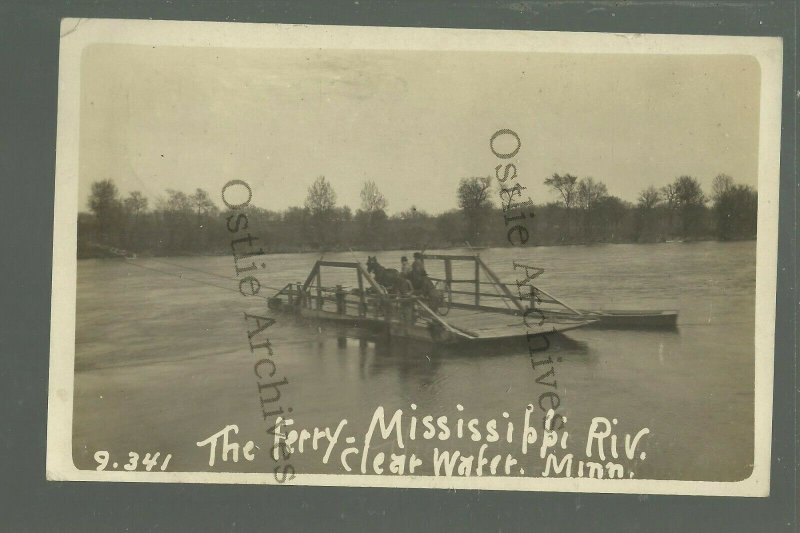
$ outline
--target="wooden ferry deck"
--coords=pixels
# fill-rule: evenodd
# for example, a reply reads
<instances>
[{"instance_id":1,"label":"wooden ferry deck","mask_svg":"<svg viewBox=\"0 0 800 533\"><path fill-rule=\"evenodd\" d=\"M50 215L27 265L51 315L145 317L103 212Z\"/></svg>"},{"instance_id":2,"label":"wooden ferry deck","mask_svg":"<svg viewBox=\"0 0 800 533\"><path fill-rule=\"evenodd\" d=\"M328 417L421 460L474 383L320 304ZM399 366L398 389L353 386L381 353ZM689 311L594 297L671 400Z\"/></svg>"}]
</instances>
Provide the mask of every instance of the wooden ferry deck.
<instances>
[{"instance_id":1,"label":"wooden ferry deck","mask_svg":"<svg viewBox=\"0 0 800 533\"><path fill-rule=\"evenodd\" d=\"M270 299L269 305L272 310L290 312L311 319L336 323L357 328L382 331L394 337L422 340L439 343L487 342L557 333L592 324L595 320L584 316L543 291L535 302L538 306L543 303L558 306L560 314L531 313L526 317L522 316L534 302L524 302L510 291L478 256L425 255L426 260L440 260L444 262L445 278L430 278L439 283L443 296L436 309L431 309L432 302L418 295L402 296L389 294L359 262L317 261L304 283L289 284ZM323 285L323 269L347 269L354 274L352 286L341 285L327 286ZM469 279L453 279L452 261L469 261L475 264L470 270L475 276ZM466 285L469 290L460 290L453 287Z\"/></svg>"},{"instance_id":2,"label":"wooden ferry deck","mask_svg":"<svg viewBox=\"0 0 800 533\"><path fill-rule=\"evenodd\" d=\"M549 321L539 324L539 320L535 317L526 324L523 320L521 315L516 315L500 312L491 312L483 310L471 311L464 309L451 309L446 318L448 323L457 329L477 339L486 340L503 339L516 336L537 335L555 332L561 332L587 325L591 321L583 320L565 319L559 322Z\"/></svg>"}]
</instances>

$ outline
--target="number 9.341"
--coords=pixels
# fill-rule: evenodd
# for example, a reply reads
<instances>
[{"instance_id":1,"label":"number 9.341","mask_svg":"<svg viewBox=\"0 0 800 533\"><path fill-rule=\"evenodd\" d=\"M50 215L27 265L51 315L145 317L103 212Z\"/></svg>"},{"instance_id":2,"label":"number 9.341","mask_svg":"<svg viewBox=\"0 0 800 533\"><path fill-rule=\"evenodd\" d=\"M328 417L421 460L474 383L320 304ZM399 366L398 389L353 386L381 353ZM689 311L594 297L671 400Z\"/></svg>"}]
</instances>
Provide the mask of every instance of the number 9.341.
<instances>
[{"instance_id":1,"label":"number 9.341","mask_svg":"<svg viewBox=\"0 0 800 533\"><path fill-rule=\"evenodd\" d=\"M121 461L111 461L111 457L108 451L101 450L94 453L94 458L98 465L96 471L104 471L108 467L111 469L122 469L128 471L133 471L140 470L150 471L157 466L164 472L167 468L172 455L167 453L159 465L159 461L161 454L160 452L150 453L146 453L140 462L140 455L135 452L129 452L127 460Z\"/></svg>"}]
</instances>

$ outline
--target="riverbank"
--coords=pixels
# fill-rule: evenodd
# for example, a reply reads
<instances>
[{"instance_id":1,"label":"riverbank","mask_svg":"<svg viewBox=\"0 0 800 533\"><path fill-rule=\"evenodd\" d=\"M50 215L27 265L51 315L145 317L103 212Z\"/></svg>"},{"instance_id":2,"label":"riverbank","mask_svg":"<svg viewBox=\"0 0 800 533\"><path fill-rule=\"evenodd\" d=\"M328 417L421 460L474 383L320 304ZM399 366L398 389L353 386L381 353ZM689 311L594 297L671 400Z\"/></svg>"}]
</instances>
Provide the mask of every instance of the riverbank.
<instances>
[{"instance_id":1,"label":"riverbank","mask_svg":"<svg viewBox=\"0 0 800 533\"><path fill-rule=\"evenodd\" d=\"M230 255L230 251L222 248L204 251L160 250L156 251L150 250L134 251L94 244L78 247L77 259L112 259L126 257L137 257L142 258L155 257L205 257ZM623 240L607 241L589 241L567 240L550 243L536 243L525 246L529 248L572 246L589 246L613 244L638 244L642 245L711 242L742 242L753 241L757 239L749 238L722 240L709 237L703 238L685 239L677 238L670 239L645 241L627 241ZM383 247L377 248L355 245L346 247L342 246L327 248L318 248L295 246L279 246L270 248L265 255L284 254L334 253L344 253L352 249L371 253L415 250L413 247ZM488 249L512 249L511 245L502 246L482 245L471 246L463 245L449 245L439 246L431 245L424 249L449 250L461 250L469 248L477 252Z\"/></svg>"}]
</instances>

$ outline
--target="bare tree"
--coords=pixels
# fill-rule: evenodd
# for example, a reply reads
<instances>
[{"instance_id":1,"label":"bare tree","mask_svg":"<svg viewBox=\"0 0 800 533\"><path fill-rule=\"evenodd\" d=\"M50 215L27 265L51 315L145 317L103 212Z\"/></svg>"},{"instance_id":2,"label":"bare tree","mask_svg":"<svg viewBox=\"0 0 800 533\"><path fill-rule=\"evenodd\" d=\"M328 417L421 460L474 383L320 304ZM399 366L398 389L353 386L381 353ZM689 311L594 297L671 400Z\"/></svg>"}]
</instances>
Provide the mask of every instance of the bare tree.
<instances>
[{"instance_id":1,"label":"bare tree","mask_svg":"<svg viewBox=\"0 0 800 533\"><path fill-rule=\"evenodd\" d=\"M193 232L196 237L190 241L192 247L197 249L201 249L205 248L208 239L209 217L214 216L218 213L218 209L212 200L208 192L198 187L195 192L188 196L188 201L196 215L195 227Z\"/></svg>"},{"instance_id":2,"label":"bare tree","mask_svg":"<svg viewBox=\"0 0 800 533\"><path fill-rule=\"evenodd\" d=\"M166 190L168 197L162 204L162 210L175 214L184 214L192 212L192 202L189 196L183 192L171 189Z\"/></svg>"},{"instance_id":3,"label":"bare tree","mask_svg":"<svg viewBox=\"0 0 800 533\"><path fill-rule=\"evenodd\" d=\"M316 237L317 245L324 247L331 243L335 229L332 224L334 214L336 199L336 194L332 186L324 176L319 176L309 188L305 202L305 206L310 215L310 221Z\"/></svg>"},{"instance_id":4,"label":"bare tree","mask_svg":"<svg viewBox=\"0 0 800 533\"><path fill-rule=\"evenodd\" d=\"M568 173L562 176L556 173L549 178L545 179L544 183L558 192L562 196L562 200L566 209L571 209L574 205L577 192L577 186L578 178Z\"/></svg>"},{"instance_id":5,"label":"bare tree","mask_svg":"<svg viewBox=\"0 0 800 533\"><path fill-rule=\"evenodd\" d=\"M380 247L385 239L384 232L384 227L388 218L385 211L388 204L385 198L378 188L374 181L369 180L364 183L360 194L361 200L361 208L356 213L356 218L360 233L360 239L362 243L370 247Z\"/></svg>"},{"instance_id":6,"label":"bare tree","mask_svg":"<svg viewBox=\"0 0 800 533\"><path fill-rule=\"evenodd\" d=\"M148 201L146 197L144 197L140 191L132 191L127 198L125 198L123 202L126 212L134 216L134 218L138 218L140 214L144 213L147 209L148 205Z\"/></svg>"},{"instance_id":7,"label":"bare tree","mask_svg":"<svg viewBox=\"0 0 800 533\"><path fill-rule=\"evenodd\" d=\"M654 186L650 186L641 192L638 199L638 204L639 208L648 211L656 207L661 200L661 195L657 189Z\"/></svg>"},{"instance_id":8,"label":"bare tree","mask_svg":"<svg viewBox=\"0 0 800 533\"><path fill-rule=\"evenodd\" d=\"M602 199L608 196L607 186L602 181L596 181L590 177L579 180L577 189L576 200L577 205L583 210L583 215L582 219L584 234L587 238L591 239L593 235L593 226L594 222L593 211Z\"/></svg>"},{"instance_id":9,"label":"bare tree","mask_svg":"<svg viewBox=\"0 0 800 533\"><path fill-rule=\"evenodd\" d=\"M118 201L118 189L112 180L102 180L97 182L93 182L91 188L91 192L89 200L89 207L96 216L100 217L102 213L113 208Z\"/></svg>"},{"instance_id":10,"label":"bare tree","mask_svg":"<svg viewBox=\"0 0 800 533\"><path fill-rule=\"evenodd\" d=\"M721 173L714 178L712 185L712 199L716 201L724 194L732 189L734 185L734 181L732 177L723 173Z\"/></svg>"},{"instance_id":11,"label":"bare tree","mask_svg":"<svg viewBox=\"0 0 800 533\"><path fill-rule=\"evenodd\" d=\"M683 236L695 236L698 232L704 205L707 201L700 184L694 177L684 175L677 178L673 184L677 205L681 213L682 229Z\"/></svg>"},{"instance_id":12,"label":"bare tree","mask_svg":"<svg viewBox=\"0 0 800 533\"><path fill-rule=\"evenodd\" d=\"M670 209L674 209L678 207L677 192L673 183L668 184L661 188L661 193L667 205Z\"/></svg>"},{"instance_id":13,"label":"bare tree","mask_svg":"<svg viewBox=\"0 0 800 533\"><path fill-rule=\"evenodd\" d=\"M473 177L469 178L461 178L457 192L458 198L458 205L463 209L476 209L493 206L488 197L488 193L491 187L491 177Z\"/></svg>"},{"instance_id":14,"label":"bare tree","mask_svg":"<svg viewBox=\"0 0 800 533\"><path fill-rule=\"evenodd\" d=\"M568 173L563 176L555 173L552 176L544 180L544 184L556 191L561 195L564 206L566 210L567 220L567 237L571 232L571 212L576 202L577 190L577 184L578 178Z\"/></svg>"},{"instance_id":15,"label":"bare tree","mask_svg":"<svg viewBox=\"0 0 800 533\"><path fill-rule=\"evenodd\" d=\"M369 180L364 183L360 194L362 210L368 213L372 213L378 211L385 211L388 204L383 194L379 190L374 181Z\"/></svg>"},{"instance_id":16,"label":"bare tree","mask_svg":"<svg viewBox=\"0 0 800 533\"><path fill-rule=\"evenodd\" d=\"M197 240L196 227L191 218L193 211L193 206L189 195L181 191L170 189L166 189L167 199L158 199L158 208L165 223L166 235L164 241L166 249L172 251L180 250L184 251L192 249Z\"/></svg>"},{"instance_id":17,"label":"bare tree","mask_svg":"<svg viewBox=\"0 0 800 533\"><path fill-rule=\"evenodd\" d=\"M467 238L475 242L480 241L481 228L486 219L487 212L494 206L489 198L489 193L491 186L491 177L472 177L461 179L457 190L458 204L462 209L467 220Z\"/></svg>"},{"instance_id":18,"label":"bare tree","mask_svg":"<svg viewBox=\"0 0 800 533\"><path fill-rule=\"evenodd\" d=\"M214 214L218 209L212 200L208 192L202 189L197 188L195 193L189 196L189 200L198 216Z\"/></svg>"},{"instance_id":19,"label":"bare tree","mask_svg":"<svg viewBox=\"0 0 800 533\"><path fill-rule=\"evenodd\" d=\"M331 185L324 176L319 176L309 188L307 194L305 202L305 206L310 212L312 216L318 216L326 213L330 211L334 208L336 201L336 194Z\"/></svg>"},{"instance_id":20,"label":"bare tree","mask_svg":"<svg viewBox=\"0 0 800 533\"><path fill-rule=\"evenodd\" d=\"M139 246L142 232L140 217L146 212L148 205L148 200L144 197L140 191L132 191L127 198L124 199L122 203L125 214L125 224L126 228L124 233L121 237L122 243L127 248L134 246Z\"/></svg>"},{"instance_id":21,"label":"bare tree","mask_svg":"<svg viewBox=\"0 0 800 533\"><path fill-rule=\"evenodd\" d=\"M96 235L99 241L109 241L110 233L114 230L118 230L121 207L121 203L118 197L118 189L112 180L102 180L97 182L93 182L91 188L91 193L89 199L89 207L94 214L96 219Z\"/></svg>"},{"instance_id":22,"label":"bare tree","mask_svg":"<svg viewBox=\"0 0 800 533\"><path fill-rule=\"evenodd\" d=\"M704 205L707 201L700 184L696 179L690 176L681 176L674 182L674 186L679 206L683 207L688 206L697 206Z\"/></svg>"},{"instance_id":23,"label":"bare tree","mask_svg":"<svg viewBox=\"0 0 800 533\"><path fill-rule=\"evenodd\" d=\"M670 234L673 232L674 220L674 215L679 206L677 192L673 183L669 183L661 188L661 193L667 207L667 220L668 228L667 233Z\"/></svg>"},{"instance_id":24,"label":"bare tree","mask_svg":"<svg viewBox=\"0 0 800 533\"><path fill-rule=\"evenodd\" d=\"M591 176L580 180L577 189L576 202L578 206L585 210L590 210L595 207L599 201L608 195L607 187L602 181L595 181Z\"/></svg>"},{"instance_id":25,"label":"bare tree","mask_svg":"<svg viewBox=\"0 0 800 533\"><path fill-rule=\"evenodd\" d=\"M653 186L652 185L640 192L637 203L638 207L638 211L636 215L636 226L635 233L638 240L643 239L651 239L655 237L655 209L662 200L662 196L658 189Z\"/></svg>"}]
</instances>

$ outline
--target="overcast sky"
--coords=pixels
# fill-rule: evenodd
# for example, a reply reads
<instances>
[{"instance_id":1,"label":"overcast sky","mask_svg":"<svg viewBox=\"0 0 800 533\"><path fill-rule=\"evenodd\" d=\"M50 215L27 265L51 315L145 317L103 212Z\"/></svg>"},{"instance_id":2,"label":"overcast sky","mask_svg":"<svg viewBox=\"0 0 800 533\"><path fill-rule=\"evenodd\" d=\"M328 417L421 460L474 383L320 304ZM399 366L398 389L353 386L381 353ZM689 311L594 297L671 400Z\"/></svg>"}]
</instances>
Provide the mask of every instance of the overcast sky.
<instances>
[{"instance_id":1,"label":"overcast sky","mask_svg":"<svg viewBox=\"0 0 800 533\"><path fill-rule=\"evenodd\" d=\"M537 204L557 199L541 182L554 172L590 176L607 184L610 193L632 202L647 185L661 186L686 173L698 178L708 193L713 176L726 172L738 182L757 186L759 70L756 60L743 56L677 56L498 53L262 50L94 45L84 52L82 71L80 198L85 211L91 181L112 178L123 194L139 189L152 202L168 188L190 192L199 187L208 190L219 206L221 186L230 179L243 179L253 186L255 205L278 210L303 203L308 187L319 174L328 177L338 194L337 203L358 208L363 180L373 179L388 200L390 214L412 206L435 214L456 207L455 191L460 177L492 175L498 162L489 149L489 137L501 127L516 130L523 144L516 158L520 182Z\"/></svg>"}]
</instances>

